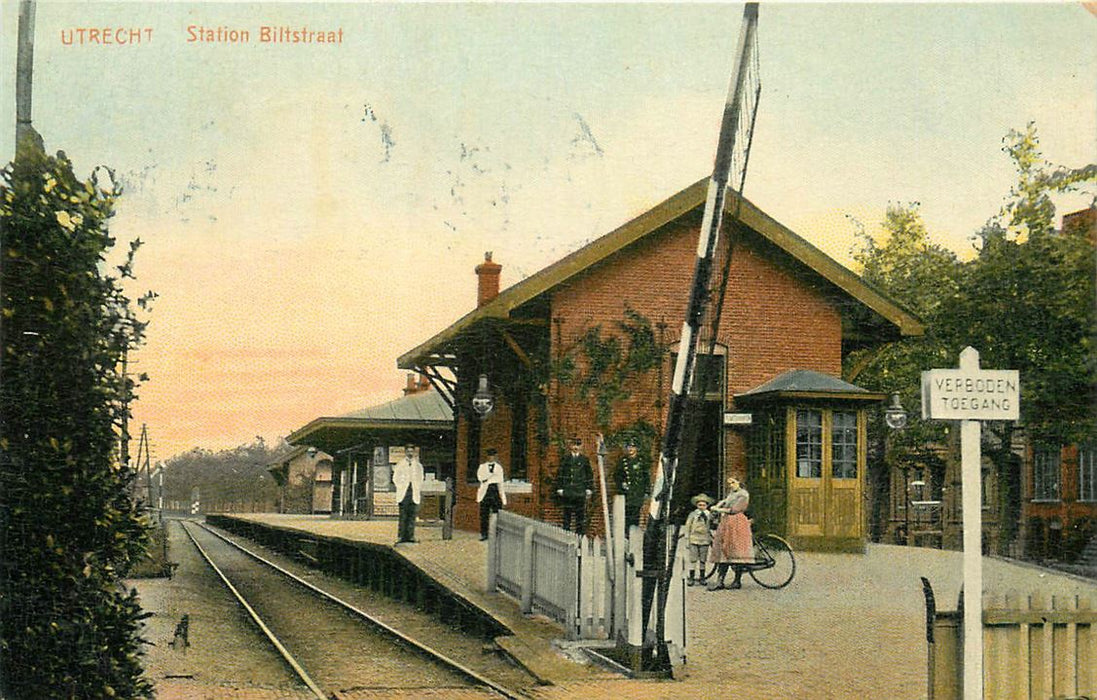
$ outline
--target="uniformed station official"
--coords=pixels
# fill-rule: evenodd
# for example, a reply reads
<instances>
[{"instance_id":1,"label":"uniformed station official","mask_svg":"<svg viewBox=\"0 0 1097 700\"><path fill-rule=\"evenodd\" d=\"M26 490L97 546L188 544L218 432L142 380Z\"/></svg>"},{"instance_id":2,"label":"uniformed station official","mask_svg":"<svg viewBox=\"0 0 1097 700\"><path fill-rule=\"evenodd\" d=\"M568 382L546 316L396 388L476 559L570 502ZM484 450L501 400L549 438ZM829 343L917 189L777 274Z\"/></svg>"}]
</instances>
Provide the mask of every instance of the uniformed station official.
<instances>
[{"instance_id":1,"label":"uniformed station official","mask_svg":"<svg viewBox=\"0 0 1097 700\"><path fill-rule=\"evenodd\" d=\"M625 452L618 462L615 475L617 493L625 496L625 513L626 527L639 526L639 518L641 510L650 488L650 462L647 456L639 451L636 438L629 438L625 444Z\"/></svg>"},{"instance_id":2,"label":"uniformed station official","mask_svg":"<svg viewBox=\"0 0 1097 700\"><path fill-rule=\"evenodd\" d=\"M570 441L568 454L562 458L556 481L556 494L562 510L562 524L564 529L571 530L579 534L584 534L586 525L586 504L593 492L593 473L589 459L581 452L582 440L574 436Z\"/></svg>"}]
</instances>

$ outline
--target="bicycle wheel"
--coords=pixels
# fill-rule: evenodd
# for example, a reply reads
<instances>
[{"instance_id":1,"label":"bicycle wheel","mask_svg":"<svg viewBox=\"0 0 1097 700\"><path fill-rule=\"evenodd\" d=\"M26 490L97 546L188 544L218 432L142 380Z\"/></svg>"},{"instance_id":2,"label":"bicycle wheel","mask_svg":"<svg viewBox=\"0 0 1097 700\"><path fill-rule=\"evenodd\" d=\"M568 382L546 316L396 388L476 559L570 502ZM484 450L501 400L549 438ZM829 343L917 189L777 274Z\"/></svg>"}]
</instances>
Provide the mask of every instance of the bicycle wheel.
<instances>
[{"instance_id":1,"label":"bicycle wheel","mask_svg":"<svg viewBox=\"0 0 1097 700\"><path fill-rule=\"evenodd\" d=\"M752 569L749 572L754 581L765 588L774 589L782 588L790 583L794 576L796 568L795 559L790 545L778 535L766 534L755 539L756 557L760 560L772 561L772 565L764 568Z\"/></svg>"},{"instance_id":2,"label":"bicycle wheel","mask_svg":"<svg viewBox=\"0 0 1097 700\"><path fill-rule=\"evenodd\" d=\"M716 563L708 563L706 572L703 578L700 579L701 582L706 582L716 573L718 566Z\"/></svg>"}]
</instances>

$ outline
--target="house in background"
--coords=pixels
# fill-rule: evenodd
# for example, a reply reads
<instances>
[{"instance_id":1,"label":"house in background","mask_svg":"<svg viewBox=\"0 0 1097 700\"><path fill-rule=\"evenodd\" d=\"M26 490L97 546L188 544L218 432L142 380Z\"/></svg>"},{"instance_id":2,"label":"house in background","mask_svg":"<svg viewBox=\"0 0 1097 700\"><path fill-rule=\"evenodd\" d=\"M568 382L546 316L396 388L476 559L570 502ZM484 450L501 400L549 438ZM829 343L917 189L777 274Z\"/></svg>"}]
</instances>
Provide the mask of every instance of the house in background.
<instances>
[{"instance_id":1,"label":"house in background","mask_svg":"<svg viewBox=\"0 0 1097 700\"><path fill-rule=\"evenodd\" d=\"M1023 440L1019 452L1022 469L1021 539L1026 557L1040 560L1047 559L1074 562L1090 541L1092 549L1097 550L1097 441L1063 444L1030 438ZM1090 208L1063 215L1061 234L1083 236L1097 247L1097 208ZM1097 557L1096 550L1091 556Z\"/></svg>"},{"instance_id":2,"label":"house in background","mask_svg":"<svg viewBox=\"0 0 1097 700\"><path fill-rule=\"evenodd\" d=\"M501 293L501 266L488 255L477 268L477 308L398 359L398 366L427 376L456 413L456 526L472 530L477 526L475 469L493 446L507 470L508 509L548 522L561 522L553 484L565 438L581 436L593 463L596 434L605 433L610 446L605 477L609 497L613 495L612 469L624 438L637 438L652 461L657 458L677 345L693 279L698 236L707 190L706 178ZM863 550L865 536L866 415L883 397L841 381L842 358L851 351L923 333L919 319L744 199L738 225L729 225L734 244L722 316L711 351L697 358L701 397L692 405L694 429L682 454L692 478L677 491L682 500L701 490L720 497L727 475L745 476L760 528L785 534L799 547ZM603 529L598 478L587 511L592 531ZM473 409L474 397L480 408L492 407L483 417ZM729 194L728 211L741 203Z\"/></svg>"},{"instance_id":3,"label":"house in background","mask_svg":"<svg viewBox=\"0 0 1097 700\"><path fill-rule=\"evenodd\" d=\"M1062 444L1036 438L1019 422L1012 432L1010 450L1020 483L1019 523L1004 523L1001 503L1004 488L985 449L981 473L983 544L986 553L999 551L1005 525L1015 525L1020 535L1010 546L1010 555L1072 563L1091 540L1094 544L1093 564L1097 559L1097 442ZM930 445L894 466L891 476L891 509L884 540L888 542L962 550L961 466L959 440L956 430L950 430L948 440L942 445ZM1059 234L1083 237L1097 247L1097 209L1092 207L1064 215ZM992 443L998 438L988 430L983 439ZM997 450L998 444L988 445Z\"/></svg>"},{"instance_id":4,"label":"house in background","mask_svg":"<svg viewBox=\"0 0 1097 700\"><path fill-rule=\"evenodd\" d=\"M425 501L420 510L421 517L433 518L435 508L440 512L445 479L454 477L453 413L449 405L422 375L408 374L402 398L340 416L317 418L290 434L286 439L292 445L315 448L333 455L331 512L334 517L360 519L396 516L398 511L392 479L392 465L401 459L407 444L415 445L427 477L424 489Z\"/></svg>"},{"instance_id":5,"label":"house in background","mask_svg":"<svg viewBox=\"0 0 1097 700\"><path fill-rule=\"evenodd\" d=\"M333 460L330 455L313 447L297 446L283 456L267 465L267 469L272 475L280 488L279 503L279 512L297 514L325 514L331 512L332 496L332 470Z\"/></svg>"}]
</instances>

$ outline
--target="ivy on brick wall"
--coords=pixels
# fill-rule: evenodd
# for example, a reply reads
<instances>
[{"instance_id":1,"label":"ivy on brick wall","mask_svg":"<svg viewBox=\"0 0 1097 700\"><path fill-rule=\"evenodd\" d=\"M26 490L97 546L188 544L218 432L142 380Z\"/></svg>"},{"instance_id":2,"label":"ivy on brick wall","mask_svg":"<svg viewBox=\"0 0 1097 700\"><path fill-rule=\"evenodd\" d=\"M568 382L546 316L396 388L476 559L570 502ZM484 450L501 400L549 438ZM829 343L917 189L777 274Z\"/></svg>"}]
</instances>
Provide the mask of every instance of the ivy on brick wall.
<instances>
[{"instance_id":1,"label":"ivy on brick wall","mask_svg":"<svg viewBox=\"0 0 1097 700\"><path fill-rule=\"evenodd\" d=\"M656 440L656 431L642 409L636 418L625 414L624 405L637 389L643 390L665 358L667 349L659 343L651 320L626 305L622 319L614 322L607 333L601 324L589 328L579 337L577 342L553 364L553 376L558 382L572 389L580 400L592 402L595 423L602 431L610 444L622 444L627 437L638 439L646 447Z\"/></svg>"}]
</instances>

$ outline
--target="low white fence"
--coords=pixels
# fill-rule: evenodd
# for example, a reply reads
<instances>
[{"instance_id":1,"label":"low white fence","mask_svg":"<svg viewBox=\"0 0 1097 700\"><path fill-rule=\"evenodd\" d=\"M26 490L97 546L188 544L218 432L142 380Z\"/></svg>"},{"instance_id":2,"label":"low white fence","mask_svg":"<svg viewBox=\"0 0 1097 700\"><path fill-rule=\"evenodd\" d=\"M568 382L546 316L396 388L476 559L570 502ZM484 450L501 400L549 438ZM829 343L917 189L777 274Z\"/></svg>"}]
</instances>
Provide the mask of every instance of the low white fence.
<instances>
[{"instance_id":1,"label":"low white fence","mask_svg":"<svg viewBox=\"0 0 1097 700\"><path fill-rule=\"evenodd\" d=\"M571 639L613 639L637 648L642 645L642 592L644 580L657 581L653 576L644 576L643 531L634 526L626 539L624 524L624 497L617 496L614 503L612 548L603 538L580 536L556 526L503 511L493 516L489 539L487 589L501 591L517 599L523 613L539 612L560 623ZM685 552L679 547L668 593L665 621L665 638L671 646L673 656L685 657L686 633L685 581L686 575ZM656 629L654 610L649 625L649 635Z\"/></svg>"},{"instance_id":2,"label":"low white fence","mask_svg":"<svg viewBox=\"0 0 1097 700\"><path fill-rule=\"evenodd\" d=\"M504 510L493 516L489 539L488 574L488 590L500 590L518 599L523 613L539 612L563 624L575 618L577 601L576 584L578 577L578 539L575 534L549 524L520 516Z\"/></svg>"}]
</instances>

